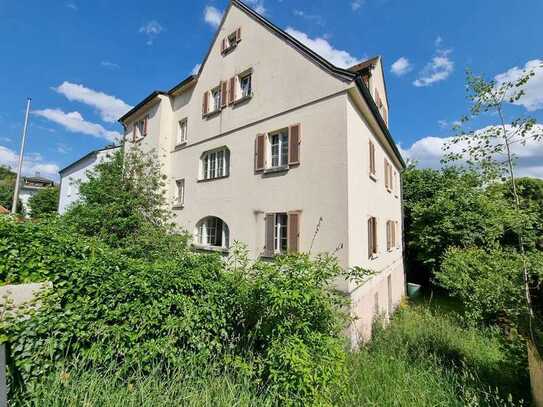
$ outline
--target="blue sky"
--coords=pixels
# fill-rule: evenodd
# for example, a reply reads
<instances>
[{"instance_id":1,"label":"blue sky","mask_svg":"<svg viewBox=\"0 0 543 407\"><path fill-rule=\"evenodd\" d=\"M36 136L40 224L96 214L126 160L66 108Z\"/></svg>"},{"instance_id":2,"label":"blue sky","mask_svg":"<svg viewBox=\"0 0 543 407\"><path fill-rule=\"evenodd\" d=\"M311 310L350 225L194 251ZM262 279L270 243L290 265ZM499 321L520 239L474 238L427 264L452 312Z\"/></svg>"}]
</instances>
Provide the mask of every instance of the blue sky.
<instances>
[{"instance_id":1,"label":"blue sky","mask_svg":"<svg viewBox=\"0 0 543 407\"><path fill-rule=\"evenodd\" d=\"M33 103L25 167L25 172L53 176L61 168L93 149L104 147L121 129L114 119L156 89L168 89L187 76L202 59L213 36L217 21L228 0L139 1L81 0L0 0L0 91L0 164L15 166L27 95L32 96ZM464 86L465 68L469 67L492 78L500 74L511 77L528 64L538 67L543 57L543 24L543 1L469 0L445 1L365 0L247 0L249 4L336 64L345 65L376 55L383 55L389 96L391 133L408 156L430 166L437 165L442 138L451 135L451 126L467 109ZM543 70L539 69L520 105L510 107L510 114L530 114L543 124ZM543 177L543 146L529 145L520 169L523 173ZM493 117L487 117L475 124L481 127L492 123Z\"/></svg>"}]
</instances>

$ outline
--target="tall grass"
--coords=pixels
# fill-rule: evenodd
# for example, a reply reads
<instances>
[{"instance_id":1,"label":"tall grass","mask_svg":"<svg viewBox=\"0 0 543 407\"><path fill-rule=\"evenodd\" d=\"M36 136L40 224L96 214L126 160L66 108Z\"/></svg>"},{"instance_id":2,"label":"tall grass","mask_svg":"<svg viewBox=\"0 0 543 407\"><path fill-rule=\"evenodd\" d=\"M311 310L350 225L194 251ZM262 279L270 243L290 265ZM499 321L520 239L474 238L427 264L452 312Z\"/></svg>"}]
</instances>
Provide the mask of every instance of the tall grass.
<instances>
[{"instance_id":1,"label":"tall grass","mask_svg":"<svg viewBox=\"0 0 543 407\"><path fill-rule=\"evenodd\" d=\"M387 330L378 329L372 343L349 355L348 377L343 388L338 388L334 401L335 406L477 406L528 405L529 389L524 348L518 340L507 339L496 329L463 327L452 317L432 312L422 305L398 311ZM229 369L194 364L186 366L183 370L156 370L148 376L135 372L128 381L117 376L114 370L103 372L74 368L64 370L47 378L17 401L17 405L50 406L239 406L271 406L277 404L275 395L266 390L266 386L255 382L243 369Z\"/></svg>"}]
</instances>

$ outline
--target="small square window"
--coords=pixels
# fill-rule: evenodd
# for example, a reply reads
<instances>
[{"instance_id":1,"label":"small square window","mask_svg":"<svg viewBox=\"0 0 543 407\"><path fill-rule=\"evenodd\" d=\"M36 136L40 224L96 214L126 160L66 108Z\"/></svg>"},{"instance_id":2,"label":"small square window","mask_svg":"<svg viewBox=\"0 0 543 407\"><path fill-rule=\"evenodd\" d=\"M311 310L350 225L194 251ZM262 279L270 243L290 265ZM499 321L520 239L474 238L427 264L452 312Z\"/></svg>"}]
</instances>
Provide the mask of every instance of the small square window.
<instances>
[{"instance_id":1,"label":"small square window","mask_svg":"<svg viewBox=\"0 0 543 407\"><path fill-rule=\"evenodd\" d=\"M186 119L182 119L184 120L179 121L178 128L176 144L179 145L187 142L188 130L188 120Z\"/></svg>"}]
</instances>

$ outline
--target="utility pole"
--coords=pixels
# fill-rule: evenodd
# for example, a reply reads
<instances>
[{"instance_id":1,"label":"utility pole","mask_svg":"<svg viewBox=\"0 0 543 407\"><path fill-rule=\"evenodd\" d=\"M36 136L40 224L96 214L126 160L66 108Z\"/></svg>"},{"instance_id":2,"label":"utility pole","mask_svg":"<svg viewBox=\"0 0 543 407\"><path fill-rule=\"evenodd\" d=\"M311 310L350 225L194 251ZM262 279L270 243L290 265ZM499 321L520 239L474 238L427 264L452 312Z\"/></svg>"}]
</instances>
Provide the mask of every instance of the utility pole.
<instances>
[{"instance_id":1,"label":"utility pole","mask_svg":"<svg viewBox=\"0 0 543 407\"><path fill-rule=\"evenodd\" d=\"M31 98L28 98L23 131L20 151L16 181L11 212L13 214L15 214L17 210L17 206L20 186L20 180L22 168L24 152L25 144L27 133L29 114L31 102Z\"/></svg>"}]
</instances>

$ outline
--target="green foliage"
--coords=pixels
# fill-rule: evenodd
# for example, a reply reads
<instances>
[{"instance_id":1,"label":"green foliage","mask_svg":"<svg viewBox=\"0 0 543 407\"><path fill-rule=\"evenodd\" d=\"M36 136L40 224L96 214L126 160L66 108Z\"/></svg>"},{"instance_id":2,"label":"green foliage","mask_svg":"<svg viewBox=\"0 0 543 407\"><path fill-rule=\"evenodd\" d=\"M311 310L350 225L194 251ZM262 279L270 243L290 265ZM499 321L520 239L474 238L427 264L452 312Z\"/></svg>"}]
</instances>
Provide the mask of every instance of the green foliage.
<instances>
[{"instance_id":1,"label":"green foliage","mask_svg":"<svg viewBox=\"0 0 543 407\"><path fill-rule=\"evenodd\" d=\"M74 205L64 216L66 222L81 234L97 237L112 247L121 248L125 254L135 257L156 259L169 254L168 250L177 245L181 251L186 245L187 235L174 233L171 213L168 209L165 187L166 178L162 173L155 154L143 152L134 146L129 152L119 150L111 154L110 159L102 161L88 175L88 180L80 185L81 202Z\"/></svg>"},{"instance_id":2,"label":"green foliage","mask_svg":"<svg viewBox=\"0 0 543 407\"><path fill-rule=\"evenodd\" d=\"M502 191L485 188L484 181L477 173L453 168L439 170L410 168L403 173L404 187L407 257L408 268L420 272L414 277L420 281L427 281L440 266L442 258L448 248L453 246L462 247L497 247L504 235L517 221L514 211L503 197Z\"/></svg>"},{"instance_id":3,"label":"green foliage","mask_svg":"<svg viewBox=\"0 0 543 407\"><path fill-rule=\"evenodd\" d=\"M347 373L342 386L334 387L334 393L330 401L322 401L321 405L350 406L489 406L522 405L520 399L529 397L529 382L526 370L525 349L517 339L507 340L495 329L464 328L453 319L430 312L424 307L415 307L398 312L387 331L379 330L371 344L351 354L345 352ZM126 378L113 367L100 372L77 364L59 367L53 374L43 377L19 404L57 406L75 405L124 406L272 406L289 403L284 394L275 392L268 386L261 386L241 367L226 367L221 363L202 363L190 359L184 366L174 369L152 369L150 373L137 368ZM304 364L296 363L293 367L296 371L306 364L311 365L299 341L294 340L284 342L290 348L302 348ZM292 352L279 350L277 358L286 353L296 357ZM304 405L313 404L308 400Z\"/></svg>"},{"instance_id":4,"label":"green foliage","mask_svg":"<svg viewBox=\"0 0 543 407\"><path fill-rule=\"evenodd\" d=\"M467 320L474 322L495 322L500 318L507 317L509 321L518 322L522 315L526 315L526 303L524 297L523 268L523 257L514 250L503 250L498 248L487 251L477 248L460 250L452 247L447 253L444 259L441 270L436 275L438 283L447 289L451 294L459 298L463 303ZM534 279L531 286L536 287L543 281L543 252L530 252L527 257L527 267Z\"/></svg>"},{"instance_id":5,"label":"green foliage","mask_svg":"<svg viewBox=\"0 0 543 407\"><path fill-rule=\"evenodd\" d=\"M344 303L342 297L330 289L330 282L342 272L334 258L324 255L312 261L305 255L283 257L276 262L247 263L242 249L233 251L237 259L224 260L218 255L206 255L183 251L165 259L132 258L98 240L77 235L59 219L45 219L35 222L18 223L7 217L0 220L0 240L5 243L0 252L3 280L11 282L49 280L54 288L42 296L40 309L27 319L8 320L3 328L9 338L13 359L28 388L64 363L74 359L83 360L86 366L100 371L112 366L126 378L136 367L147 373L155 367L182 368L189 360L205 363L212 359L232 358L235 365L245 366L257 384L269 386L286 401L297 404L317 403L329 398L333 387L340 385L343 372L344 358L341 330L345 317L339 314L337 305Z\"/></svg>"},{"instance_id":6,"label":"green foliage","mask_svg":"<svg viewBox=\"0 0 543 407\"><path fill-rule=\"evenodd\" d=\"M352 406L357 405L438 406L480 406L526 405L520 400L529 398L529 379L527 375L525 346L518 338L505 339L499 329L464 327L452 317L431 311L424 305L398 311L387 330L378 329L371 343L349 357L347 389L337 393L336 405Z\"/></svg>"},{"instance_id":7,"label":"green foliage","mask_svg":"<svg viewBox=\"0 0 543 407\"><path fill-rule=\"evenodd\" d=\"M16 178L16 174L6 167L0 165L0 205L7 209L11 210L13 201L13 197L14 189ZM19 199L18 206L18 212L22 212L22 204Z\"/></svg>"},{"instance_id":8,"label":"green foliage","mask_svg":"<svg viewBox=\"0 0 543 407\"><path fill-rule=\"evenodd\" d=\"M59 196L59 192L60 192L58 187L47 187L39 191L29 199L29 205L31 216L34 218L38 218L45 215L50 214L56 213L58 209Z\"/></svg>"}]
</instances>

